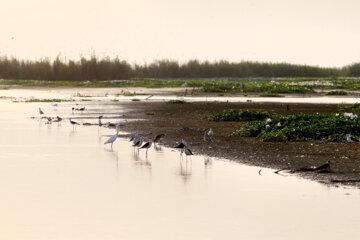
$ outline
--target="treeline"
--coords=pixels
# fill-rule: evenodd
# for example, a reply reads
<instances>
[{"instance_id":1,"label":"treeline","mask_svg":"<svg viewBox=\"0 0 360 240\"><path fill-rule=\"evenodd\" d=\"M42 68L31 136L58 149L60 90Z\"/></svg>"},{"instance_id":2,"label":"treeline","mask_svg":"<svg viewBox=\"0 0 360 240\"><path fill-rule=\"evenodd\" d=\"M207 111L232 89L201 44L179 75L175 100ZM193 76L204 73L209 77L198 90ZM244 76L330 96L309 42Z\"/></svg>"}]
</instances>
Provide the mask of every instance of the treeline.
<instances>
[{"instance_id":1,"label":"treeline","mask_svg":"<svg viewBox=\"0 0 360 240\"><path fill-rule=\"evenodd\" d=\"M106 58L99 59L94 56L87 58L82 58L77 61L72 60L66 61L59 58L59 57L52 61L48 59L33 61L29 61L19 60L14 58L0 57L0 79L46 80L68 80L72 81L95 80L109 80L139 78L232 78L255 77L326 77L349 76L360 76L360 63L353 64L342 68L326 68L304 65L298 65L283 63L271 63L251 62L243 61L238 63L234 63L226 61L210 62L201 62L197 60L191 60L186 63L180 64L176 61L163 60L154 62L150 64L138 65L132 65L125 61L115 58L114 59Z\"/></svg>"}]
</instances>

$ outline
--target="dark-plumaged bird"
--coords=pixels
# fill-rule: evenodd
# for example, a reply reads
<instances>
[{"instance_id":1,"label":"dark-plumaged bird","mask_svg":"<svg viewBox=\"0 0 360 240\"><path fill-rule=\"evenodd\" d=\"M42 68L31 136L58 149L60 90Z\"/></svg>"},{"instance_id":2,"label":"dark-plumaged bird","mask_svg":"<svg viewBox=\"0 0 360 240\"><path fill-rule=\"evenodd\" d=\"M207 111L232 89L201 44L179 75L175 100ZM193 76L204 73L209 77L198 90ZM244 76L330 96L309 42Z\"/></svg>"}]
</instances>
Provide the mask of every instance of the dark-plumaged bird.
<instances>
[{"instance_id":1,"label":"dark-plumaged bird","mask_svg":"<svg viewBox=\"0 0 360 240\"><path fill-rule=\"evenodd\" d=\"M71 120L71 118L69 118L69 122L73 125L81 125L79 123Z\"/></svg>"},{"instance_id":2,"label":"dark-plumaged bird","mask_svg":"<svg viewBox=\"0 0 360 240\"><path fill-rule=\"evenodd\" d=\"M138 149L146 149L146 155L147 157L148 150L151 146L153 142L153 140L151 137L148 142L147 142L141 147Z\"/></svg>"},{"instance_id":3,"label":"dark-plumaged bird","mask_svg":"<svg viewBox=\"0 0 360 240\"><path fill-rule=\"evenodd\" d=\"M56 117L57 119L57 121L62 121L62 118L58 116Z\"/></svg>"},{"instance_id":4,"label":"dark-plumaged bird","mask_svg":"<svg viewBox=\"0 0 360 240\"><path fill-rule=\"evenodd\" d=\"M154 143L157 143L161 141L161 139L166 135L164 134L160 134L156 136L154 140Z\"/></svg>"},{"instance_id":5,"label":"dark-plumaged bird","mask_svg":"<svg viewBox=\"0 0 360 240\"><path fill-rule=\"evenodd\" d=\"M187 144L185 140L183 138L180 143L174 146L173 148L181 148L182 149L187 146Z\"/></svg>"},{"instance_id":6,"label":"dark-plumaged bird","mask_svg":"<svg viewBox=\"0 0 360 240\"><path fill-rule=\"evenodd\" d=\"M188 156L193 155L192 151L190 149L185 146L184 149L185 154Z\"/></svg>"},{"instance_id":7,"label":"dark-plumaged bird","mask_svg":"<svg viewBox=\"0 0 360 240\"><path fill-rule=\"evenodd\" d=\"M44 114L44 113L39 106L39 111L40 115Z\"/></svg>"}]
</instances>

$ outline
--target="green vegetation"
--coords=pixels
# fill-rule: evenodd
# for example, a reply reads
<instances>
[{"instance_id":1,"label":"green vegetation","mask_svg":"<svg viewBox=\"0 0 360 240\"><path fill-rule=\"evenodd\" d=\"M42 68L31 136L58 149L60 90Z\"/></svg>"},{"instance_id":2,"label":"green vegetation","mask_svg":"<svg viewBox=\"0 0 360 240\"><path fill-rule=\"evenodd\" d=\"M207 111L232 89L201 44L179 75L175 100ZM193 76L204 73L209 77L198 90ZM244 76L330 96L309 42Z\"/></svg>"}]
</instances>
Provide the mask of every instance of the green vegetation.
<instances>
[{"instance_id":1,"label":"green vegetation","mask_svg":"<svg viewBox=\"0 0 360 240\"><path fill-rule=\"evenodd\" d=\"M232 110L225 110L222 112L213 115L209 117L210 122L211 121L245 121L262 120L271 116L268 112L261 110L234 110L230 109Z\"/></svg>"},{"instance_id":2,"label":"green vegetation","mask_svg":"<svg viewBox=\"0 0 360 240\"><path fill-rule=\"evenodd\" d=\"M140 101L140 99L134 98L135 99L131 99L131 101Z\"/></svg>"},{"instance_id":3,"label":"green vegetation","mask_svg":"<svg viewBox=\"0 0 360 240\"><path fill-rule=\"evenodd\" d=\"M337 90L339 91L330 91L325 94L325 95L329 95L332 96L332 95L339 96L348 95L348 92L340 90L341 91Z\"/></svg>"},{"instance_id":4,"label":"green vegetation","mask_svg":"<svg viewBox=\"0 0 360 240\"><path fill-rule=\"evenodd\" d=\"M354 103L356 104L346 105L348 106L343 106L339 109L341 109L341 111L345 112L360 113L360 103Z\"/></svg>"},{"instance_id":5,"label":"green vegetation","mask_svg":"<svg viewBox=\"0 0 360 240\"><path fill-rule=\"evenodd\" d=\"M253 121L246 124L243 127L232 134L233 136L252 137L257 137L265 141L297 141L322 140L332 142L344 142L346 134L350 133L355 136L360 136L360 121L356 114L348 113L342 113L340 114L303 114L284 116L279 115L262 121Z\"/></svg>"},{"instance_id":6,"label":"green vegetation","mask_svg":"<svg viewBox=\"0 0 360 240\"><path fill-rule=\"evenodd\" d=\"M155 115L155 112L147 112L146 115Z\"/></svg>"},{"instance_id":7,"label":"green vegetation","mask_svg":"<svg viewBox=\"0 0 360 240\"><path fill-rule=\"evenodd\" d=\"M188 103L186 101L182 100L171 100L164 102L167 104L183 104Z\"/></svg>"}]
</instances>

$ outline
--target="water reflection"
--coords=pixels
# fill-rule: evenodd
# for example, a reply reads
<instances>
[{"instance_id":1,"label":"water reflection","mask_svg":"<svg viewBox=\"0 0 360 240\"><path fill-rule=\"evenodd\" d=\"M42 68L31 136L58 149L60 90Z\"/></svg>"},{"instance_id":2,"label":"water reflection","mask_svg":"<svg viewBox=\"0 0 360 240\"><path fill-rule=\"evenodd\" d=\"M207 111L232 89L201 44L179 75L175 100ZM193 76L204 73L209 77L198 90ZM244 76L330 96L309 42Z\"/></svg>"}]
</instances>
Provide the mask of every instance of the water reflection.
<instances>
[{"instance_id":1,"label":"water reflection","mask_svg":"<svg viewBox=\"0 0 360 240\"><path fill-rule=\"evenodd\" d=\"M152 165L147 156L146 155L145 160L141 157L139 153L135 151L133 151L131 156L132 156L133 159L135 163L135 165L142 166L146 166L150 168L151 168Z\"/></svg>"},{"instance_id":2,"label":"water reflection","mask_svg":"<svg viewBox=\"0 0 360 240\"><path fill-rule=\"evenodd\" d=\"M185 182L189 181L191 178L192 164L192 160L187 159L183 160L184 159L180 158L180 174Z\"/></svg>"}]
</instances>

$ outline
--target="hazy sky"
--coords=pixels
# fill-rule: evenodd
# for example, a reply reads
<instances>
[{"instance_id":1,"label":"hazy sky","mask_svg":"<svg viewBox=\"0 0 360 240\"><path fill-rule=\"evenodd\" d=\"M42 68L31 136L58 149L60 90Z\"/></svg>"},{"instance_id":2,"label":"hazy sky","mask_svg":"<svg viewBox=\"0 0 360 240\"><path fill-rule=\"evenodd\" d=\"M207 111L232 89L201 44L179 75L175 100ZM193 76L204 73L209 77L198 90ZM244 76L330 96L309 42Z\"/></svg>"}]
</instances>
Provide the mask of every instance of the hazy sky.
<instances>
[{"instance_id":1,"label":"hazy sky","mask_svg":"<svg viewBox=\"0 0 360 240\"><path fill-rule=\"evenodd\" d=\"M45 57L53 58L59 54L64 57L75 59L82 55L89 56L94 50L97 56L117 56L132 63L150 62L155 59L173 59L182 62L190 59L239 61L243 60L299 63L323 66L340 66L360 61L360 1L356 0L209 0L102 0L95 1L86 0L0 0L0 55L14 56L23 59L37 59Z\"/></svg>"}]
</instances>

